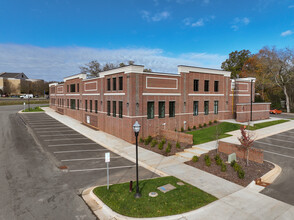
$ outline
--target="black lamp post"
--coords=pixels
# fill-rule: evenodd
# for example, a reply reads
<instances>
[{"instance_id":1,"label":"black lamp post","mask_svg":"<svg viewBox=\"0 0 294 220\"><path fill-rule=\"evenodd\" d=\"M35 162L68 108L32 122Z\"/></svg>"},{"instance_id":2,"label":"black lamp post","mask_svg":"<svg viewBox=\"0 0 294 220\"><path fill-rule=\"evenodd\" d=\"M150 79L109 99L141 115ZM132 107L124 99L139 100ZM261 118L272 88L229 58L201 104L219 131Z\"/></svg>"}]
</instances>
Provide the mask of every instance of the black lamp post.
<instances>
[{"instance_id":1,"label":"black lamp post","mask_svg":"<svg viewBox=\"0 0 294 220\"><path fill-rule=\"evenodd\" d=\"M135 132L136 142L136 180L137 184L136 187L136 191L135 198L140 198L141 196L140 192L139 191L139 186L138 169L138 136L140 129L141 126L140 125L138 122L139 121L136 121L133 126L134 134Z\"/></svg>"}]
</instances>

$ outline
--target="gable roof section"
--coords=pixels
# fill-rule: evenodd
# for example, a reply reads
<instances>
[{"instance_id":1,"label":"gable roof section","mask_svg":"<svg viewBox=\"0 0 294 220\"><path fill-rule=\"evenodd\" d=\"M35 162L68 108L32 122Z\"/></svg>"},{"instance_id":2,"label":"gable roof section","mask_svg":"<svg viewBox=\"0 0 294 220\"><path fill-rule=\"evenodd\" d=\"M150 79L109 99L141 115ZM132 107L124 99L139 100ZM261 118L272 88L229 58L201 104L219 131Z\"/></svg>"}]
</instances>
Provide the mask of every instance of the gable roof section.
<instances>
[{"instance_id":1,"label":"gable roof section","mask_svg":"<svg viewBox=\"0 0 294 220\"><path fill-rule=\"evenodd\" d=\"M2 72L4 73L0 73L0 77L7 78L23 79L28 79L28 77L23 73L16 73Z\"/></svg>"}]
</instances>

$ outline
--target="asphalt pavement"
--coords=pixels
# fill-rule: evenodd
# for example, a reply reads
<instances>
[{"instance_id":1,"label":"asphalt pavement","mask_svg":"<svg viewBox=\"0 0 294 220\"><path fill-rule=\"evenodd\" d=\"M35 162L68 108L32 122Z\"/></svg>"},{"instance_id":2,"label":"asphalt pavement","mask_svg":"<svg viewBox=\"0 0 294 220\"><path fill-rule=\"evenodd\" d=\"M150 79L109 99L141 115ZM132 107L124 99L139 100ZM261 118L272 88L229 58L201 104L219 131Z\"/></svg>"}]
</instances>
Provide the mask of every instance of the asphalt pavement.
<instances>
[{"instance_id":1,"label":"asphalt pavement","mask_svg":"<svg viewBox=\"0 0 294 220\"><path fill-rule=\"evenodd\" d=\"M96 219L88 207L81 198L80 193L84 189L94 185L102 185L106 184L106 176L105 163L102 158L107 150L96 144L69 128L43 113L36 113L26 114L21 118L17 113L23 106L1 106L0 109L0 176L0 191L1 195L0 200L0 219L10 220L21 219ZM111 153L110 174L110 183L115 183L135 180L135 169L133 163L115 154ZM152 178L157 176L146 169L139 168L141 178ZM57 168L62 165L68 168L66 172Z\"/></svg>"}]
</instances>

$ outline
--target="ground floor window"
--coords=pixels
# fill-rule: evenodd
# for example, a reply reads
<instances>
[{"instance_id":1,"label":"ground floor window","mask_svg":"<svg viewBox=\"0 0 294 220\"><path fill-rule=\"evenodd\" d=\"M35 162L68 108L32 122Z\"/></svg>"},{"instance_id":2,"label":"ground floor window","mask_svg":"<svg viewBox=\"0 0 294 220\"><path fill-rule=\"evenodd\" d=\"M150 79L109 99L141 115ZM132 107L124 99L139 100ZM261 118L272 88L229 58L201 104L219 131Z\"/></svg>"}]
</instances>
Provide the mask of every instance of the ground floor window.
<instances>
[{"instance_id":1,"label":"ground floor window","mask_svg":"<svg viewBox=\"0 0 294 220\"><path fill-rule=\"evenodd\" d=\"M79 110L79 99L77 99L77 110Z\"/></svg>"},{"instance_id":2,"label":"ground floor window","mask_svg":"<svg viewBox=\"0 0 294 220\"><path fill-rule=\"evenodd\" d=\"M204 101L204 114L207 115L209 114L209 101Z\"/></svg>"},{"instance_id":3,"label":"ground floor window","mask_svg":"<svg viewBox=\"0 0 294 220\"><path fill-rule=\"evenodd\" d=\"M159 118L164 118L165 116L165 102L164 101L160 101L159 104Z\"/></svg>"},{"instance_id":4,"label":"ground floor window","mask_svg":"<svg viewBox=\"0 0 294 220\"><path fill-rule=\"evenodd\" d=\"M107 115L110 116L110 111L111 105L110 101L107 101Z\"/></svg>"},{"instance_id":5,"label":"ground floor window","mask_svg":"<svg viewBox=\"0 0 294 220\"><path fill-rule=\"evenodd\" d=\"M113 117L116 117L116 101L113 101Z\"/></svg>"},{"instance_id":6,"label":"ground floor window","mask_svg":"<svg viewBox=\"0 0 294 220\"><path fill-rule=\"evenodd\" d=\"M67 108L70 108L69 101L69 99L67 99Z\"/></svg>"},{"instance_id":7,"label":"ground floor window","mask_svg":"<svg viewBox=\"0 0 294 220\"><path fill-rule=\"evenodd\" d=\"M92 100L90 100L90 112L92 112Z\"/></svg>"},{"instance_id":8,"label":"ground floor window","mask_svg":"<svg viewBox=\"0 0 294 220\"><path fill-rule=\"evenodd\" d=\"M121 101L119 101L119 118L122 118L123 116L123 102Z\"/></svg>"},{"instance_id":9,"label":"ground floor window","mask_svg":"<svg viewBox=\"0 0 294 220\"><path fill-rule=\"evenodd\" d=\"M199 102L198 101L194 101L193 104L193 115L196 116L198 115L198 104Z\"/></svg>"},{"instance_id":10,"label":"ground floor window","mask_svg":"<svg viewBox=\"0 0 294 220\"><path fill-rule=\"evenodd\" d=\"M87 112L88 105L88 101L86 99L85 101L85 111Z\"/></svg>"},{"instance_id":11,"label":"ground floor window","mask_svg":"<svg viewBox=\"0 0 294 220\"><path fill-rule=\"evenodd\" d=\"M154 102L147 102L147 119L153 119L154 117Z\"/></svg>"},{"instance_id":12,"label":"ground floor window","mask_svg":"<svg viewBox=\"0 0 294 220\"><path fill-rule=\"evenodd\" d=\"M76 104L76 100L74 99L70 99L70 107L71 109L75 109Z\"/></svg>"},{"instance_id":13,"label":"ground floor window","mask_svg":"<svg viewBox=\"0 0 294 220\"><path fill-rule=\"evenodd\" d=\"M98 100L95 100L95 113L99 112L98 111Z\"/></svg>"},{"instance_id":14,"label":"ground floor window","mask_svg":"<svg viewBox=\"0 0 294 220\"><path fill-rule=\"evenodd\" d=\"M218 114L218 101L214 101L214 114Z\"/></svg>"},{"instance_id":15,"label":"ground floor window","mask_svg":"<svg viewBox=\"0 0 294 220\"><path fill-rule=\"evenodd\" d=\"M175 101L170 101L169 104L169 117L175 117Z\"/></svg>"}]
</instances>

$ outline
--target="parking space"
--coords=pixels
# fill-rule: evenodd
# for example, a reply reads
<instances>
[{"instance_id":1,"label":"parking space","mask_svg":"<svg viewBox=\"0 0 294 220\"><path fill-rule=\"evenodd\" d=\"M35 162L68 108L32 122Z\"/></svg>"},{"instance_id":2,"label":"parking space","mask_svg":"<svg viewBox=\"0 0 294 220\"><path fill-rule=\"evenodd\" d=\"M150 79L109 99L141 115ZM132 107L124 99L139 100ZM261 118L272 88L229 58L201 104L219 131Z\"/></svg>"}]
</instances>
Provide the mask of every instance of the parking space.
<instances>
[{"instance_id":1,"label":"parking space","mask_svg":"<svg viewBox=\"0 0 294 220\"><path fill-rule=\"evenodd\" d=\"M31 128L33 132L42 146L58 163L58 165L67 167L69 171L65 174L70 176L66 178L74 177L75 181L79 187L83 187L86 184L105 184L106 173L105 154L106 152L110 152L111 160L109 166L112 183L124 182L126 181L135 180L135 164L132 162L112 152L89 139L44 113L39 113L37 114L23 114L22 116L27 125ZM157 175L141 167L139 169L140 175L140 179L153 178L157 176Z\"/></svg>"},{"instance_id":2,"label":"parking space","mask_svg":"<svg viewBox=\"0 0 294 220\"><path fill-rule=\"evenodd\" d=\"M294 193L293 195L294 187L294 183L293 185L294 179L294 129L285 132L279 133L263 139L257 140L254 143L254 147L259 148L264 150L264 159L272 162L278 165L282 168L282 172L278 178L274 182L274 183L264 189L262 193L292 205L294 205Z\"/></svg>"}]
</instances>

